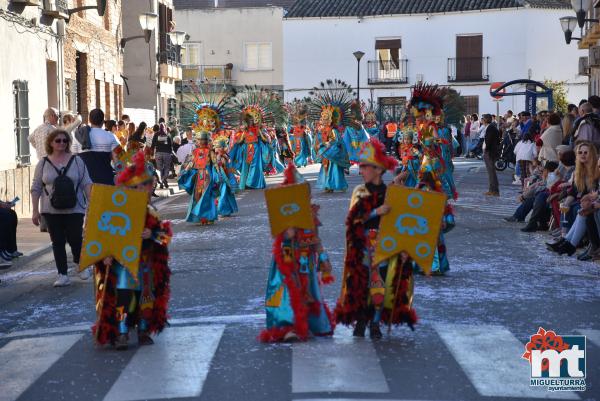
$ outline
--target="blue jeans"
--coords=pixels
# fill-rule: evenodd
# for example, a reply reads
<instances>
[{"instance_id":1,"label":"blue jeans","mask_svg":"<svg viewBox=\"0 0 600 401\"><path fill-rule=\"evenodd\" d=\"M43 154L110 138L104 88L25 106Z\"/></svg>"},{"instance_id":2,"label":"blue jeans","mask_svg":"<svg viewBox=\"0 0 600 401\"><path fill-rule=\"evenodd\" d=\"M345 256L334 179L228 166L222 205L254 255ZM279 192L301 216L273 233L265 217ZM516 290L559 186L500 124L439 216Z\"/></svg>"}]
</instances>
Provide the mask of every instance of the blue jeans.
<instances>
[{"instance_id":1,"label":"blue jeans","mask_svg":"<svg viewBox=\"0 0 600 401\"><path fill-rule=\"evenodd\" d=\"M535 202L535 197L531 197L531 198L524 199L523 201L516 210L512 216L520 222L524 222L526 217L533 208L533 206Z\"/></svg>"}]
</instances>

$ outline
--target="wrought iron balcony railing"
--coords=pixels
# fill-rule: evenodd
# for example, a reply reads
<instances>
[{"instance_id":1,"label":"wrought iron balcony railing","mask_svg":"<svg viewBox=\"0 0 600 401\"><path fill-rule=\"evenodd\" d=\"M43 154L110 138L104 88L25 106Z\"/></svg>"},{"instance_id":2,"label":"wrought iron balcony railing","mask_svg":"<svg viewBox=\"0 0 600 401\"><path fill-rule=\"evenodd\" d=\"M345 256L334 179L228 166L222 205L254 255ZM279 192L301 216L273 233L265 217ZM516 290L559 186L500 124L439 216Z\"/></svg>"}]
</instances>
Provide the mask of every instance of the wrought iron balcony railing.
<instances>
[{"instance_id":1,"label":"wrought iron balcony railing","mask_svg":"<svg viewBox=\"0 0 600 401\"><path fill-rule=\"evenodd\" d=\"M489 57L462 57L458 58L448 58L448 82L472 82L489 81L489 75L488 71Z\"/></svg>"},{"instance_id":2,"label":"wrought iron balcony railing","mask_svg":"<svg viewBox=\"0 0 600 401\"><path fill-rule=\"evenodd\" d=\"M381 84L404 84L408 82L407 67L408 63L408 59L401 59L397 61L389 60L372 60L368 61L368 84L372 85Z\"/></svg>"}]
</instances>

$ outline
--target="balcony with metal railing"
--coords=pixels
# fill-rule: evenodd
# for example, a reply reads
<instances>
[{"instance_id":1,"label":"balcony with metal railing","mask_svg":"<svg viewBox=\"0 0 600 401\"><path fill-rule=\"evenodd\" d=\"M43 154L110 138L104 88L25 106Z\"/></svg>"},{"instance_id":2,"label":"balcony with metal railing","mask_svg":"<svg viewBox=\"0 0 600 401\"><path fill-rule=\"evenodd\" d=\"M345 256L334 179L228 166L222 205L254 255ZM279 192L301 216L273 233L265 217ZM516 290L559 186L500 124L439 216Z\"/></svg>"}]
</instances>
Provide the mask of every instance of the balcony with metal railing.
<instances>
[{"instance_id":1,"label":"balcony with metal railing","mask_svg":"<svg viewBox=\"0 0 600 401\"><path fill-rule=\"evenodd\" d=\"M183 80L186 81L192 80L198 83L231 84L236 83L232 78L233 65L230 63L223 65L183 65Z\"/></svg>"},{"instance_id":2,"label":"balcony with metal railing","mask_svg":"<svg viewBox=\"0 0 600 401\"><path fill-rule=\"evenodd\" d=\"M448 58L448 82L474 82L489 81L489 75L488 71L489 57L461 57L457 58Z\"/></svg>"},{"instance_id":3,"label":"balcony with metal railing","mask_svg":"<svg viewBox=\"0 0 600 401\"><path fill-rule=\"evenodd\" d=\"M408 63L408 59L401 59L396 61L392 60L372 60L368 61L368 85L389 84L404 84L408 83L407 67Z\"/></svg>"}]
</instances>

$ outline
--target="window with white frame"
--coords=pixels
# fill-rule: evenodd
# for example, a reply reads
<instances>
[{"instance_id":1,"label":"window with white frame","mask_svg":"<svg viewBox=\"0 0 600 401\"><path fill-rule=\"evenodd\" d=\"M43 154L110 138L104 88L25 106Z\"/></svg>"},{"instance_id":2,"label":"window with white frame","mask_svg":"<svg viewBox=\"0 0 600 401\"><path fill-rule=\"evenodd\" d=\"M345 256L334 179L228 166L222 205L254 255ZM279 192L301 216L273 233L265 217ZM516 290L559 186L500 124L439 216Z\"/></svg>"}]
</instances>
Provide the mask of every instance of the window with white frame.
<instances>
[{"instance_id":1,"label":"window with white frame","mask_svg":"<svg viewBox=\"0 0 600 401\"><path fill-rule=\"evenodd\" d=\"M268 42L248 42L244 44L244 70L272 70L272 43Z\"/></svg>"},{"instance_id":2,"label":"window with white frame","mask_svg":"<svg viewBox=\"0 0 600 401\"><path fill-rule=\"evenodd\" d=\"M200 60L201 52L201 43L187 42L182 47L182 64L190 66L196 66L201 64Z\"/></svg>"}]
</instances>

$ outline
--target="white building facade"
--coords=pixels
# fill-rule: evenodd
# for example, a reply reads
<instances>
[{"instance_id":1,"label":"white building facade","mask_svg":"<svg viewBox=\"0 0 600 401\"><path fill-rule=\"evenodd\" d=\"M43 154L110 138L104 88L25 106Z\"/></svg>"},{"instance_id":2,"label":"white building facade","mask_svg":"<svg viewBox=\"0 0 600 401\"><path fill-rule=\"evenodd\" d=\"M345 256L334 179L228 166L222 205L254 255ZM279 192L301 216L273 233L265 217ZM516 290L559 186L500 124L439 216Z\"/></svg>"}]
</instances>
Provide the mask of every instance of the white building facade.
<instances>
[{"instance_id":1,"label":"white building facade","mask_svg":"<svg viewBox=\"0 0 600 401\"><path fill-rule=\"evenodd\" d=\"M257 0L239 1L175 0L175 17L177 21L177 28L186 31L190 37L183 46L182 60L183 66L183 78L179 93L180 98L184 105L194 101L193 84L200 86L207 91L215 91L224 93L231 89L241 90L247 85L261 87L279 91L283 91L283 19L286 9L293 1L287 0L273 1ZM190 121L181 121L186 125Z\"/></svg>"},{"instance_id":2,"label":"white building facade","mask_svg":"<svg viewBox=\"0 0 600 401\"><path fill-rule=\"evenodd\" d=\"M542 0L538 1L535 7L527 5L503 9L460 10L411 14L359 16L314 16L309 7L310 0L298 0L284 21L284 87L286 100L306 96L309 90L320 82L329 78L340 78L356 88L357 78L357 62L353 54L357 50L365 53L360 63L360 98L365 101L371 100L394 114L394 108L410 97L410 87L420 81L453 87L465 97L468 111L478 113L512 110L518 112L525 109L525 96L507 96L497 105L489 94L491 83L521 79L565 81L568 89L569 100L574 103L587 96L587 78L578 75L575 63L582 53L574 46L566 45L557 19L566 11L562 8L545 8ZM330 14L335 14L335 4L328 8ZM324 0L329 4L336 1Z\"/></svg>"}]
</instances>

